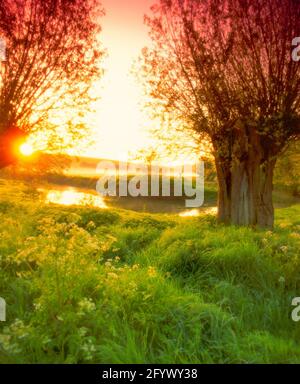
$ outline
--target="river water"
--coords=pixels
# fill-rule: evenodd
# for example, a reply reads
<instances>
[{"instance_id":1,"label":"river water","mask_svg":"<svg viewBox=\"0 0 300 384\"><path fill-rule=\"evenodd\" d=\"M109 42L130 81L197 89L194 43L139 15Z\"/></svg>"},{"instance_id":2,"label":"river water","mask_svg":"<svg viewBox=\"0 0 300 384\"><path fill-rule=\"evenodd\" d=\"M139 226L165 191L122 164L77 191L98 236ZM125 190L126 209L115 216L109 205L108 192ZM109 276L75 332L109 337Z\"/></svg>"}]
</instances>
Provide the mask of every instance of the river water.
<instances>
[{"instance_id":1,"label":"river water","mask_svg":"<svg viewBox=\"0 0 300 384\"><path fill-rule=\"evenodd\" d=\"M169 213L176 214L182 217L195 217L205 213L215 214L218 209L214 206L204 205L198 208L189 209L185 207L185 202L184 198L176 198L141 197L103 197L91 190L86 190L70 187L52 187L48 189L44 188L40 188L39 190L47 204L55 204L67 206L85 206L96 207L102 209L118 208L131 210L140 212L157 213Z\"/></svg>"}]
</instances>

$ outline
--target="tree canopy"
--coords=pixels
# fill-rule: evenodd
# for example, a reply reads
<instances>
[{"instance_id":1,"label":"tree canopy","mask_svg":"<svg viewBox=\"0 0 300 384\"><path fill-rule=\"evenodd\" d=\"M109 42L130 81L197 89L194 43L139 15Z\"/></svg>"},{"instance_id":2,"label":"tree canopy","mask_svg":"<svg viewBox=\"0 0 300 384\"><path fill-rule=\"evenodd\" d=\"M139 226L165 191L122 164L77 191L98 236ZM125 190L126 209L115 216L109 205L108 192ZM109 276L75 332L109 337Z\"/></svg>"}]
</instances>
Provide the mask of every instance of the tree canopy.
<instances>
[{"instance_id":1,"label":"tree canopy","mask_svg":"<svg viewBox=\"0 0 300 384\"><path fill-rule=\"evenodd\" d=\"M299 138L300 130L300 63L292 59L293 39L300 34L300 2L294 0L162 0L152 8L153 15L146 18L153 44L144 50L144 71L147 77L147 84L154 106L158 105L168 111L176 111L177 117L187 122L200 137L208 137L212 144L218 173L219 187L219 219L227 223L271 226L273 222L272 189L273 172L277 157L289 141Z\"/></svg>"},{"instance_id":2,"label":"tree canopy","mask_svg":"<svg viewBox=\"0 0 300 384\"><path fill-rule=\"evenodd\" d=\"M87 109L92 97L90 90L92 85L101 75L99 61L103 55L103 51L99 42L98 36L101 29L98 18L104 14L99 0L2 0L0 4L0 36L5 45L5 60L1 64L0 89L0 143L3 147L0 162L5 163L11 155L7 148L7 143L3 143L2 137L7 137L7 132L12 130L27 133L42 126L44 130L49 116L52 111L58 110L62 111L66 108Z\"/></svg>"}]
</instances>

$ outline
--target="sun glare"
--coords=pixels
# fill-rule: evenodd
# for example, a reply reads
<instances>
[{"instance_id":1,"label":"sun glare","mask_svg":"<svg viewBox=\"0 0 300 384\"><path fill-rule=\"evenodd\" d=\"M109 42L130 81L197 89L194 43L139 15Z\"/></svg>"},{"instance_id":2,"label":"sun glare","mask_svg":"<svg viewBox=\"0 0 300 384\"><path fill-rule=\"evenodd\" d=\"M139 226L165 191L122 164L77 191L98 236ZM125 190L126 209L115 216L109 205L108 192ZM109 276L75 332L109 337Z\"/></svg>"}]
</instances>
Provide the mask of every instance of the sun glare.
<instances>
[{"instance_id":1,"label":"sun glare","mask_svg":"<svg viewBox=\"0 0 300 384\"><path fill-rule=\"evenodd\" d=\"M20 153L25 156L30 156L32 155L34 151L32 146L30 144L26 143L25 143L20 146Z\"/></svg>"},{"instance_id":2,"label":"sun glare","mask_svg":"<svg viewBox=\"0 0 300 384\"><path fill-rule=\"evenodd\" d=\"M46 201L47 203L51 203L68 206L72 205L87 206L93 206L104 209L107 207L102 197L82 192L79 192L73 189L69 189L64 191L54 190L49 190L47 194Z\"/></svg>"}]
</instances>

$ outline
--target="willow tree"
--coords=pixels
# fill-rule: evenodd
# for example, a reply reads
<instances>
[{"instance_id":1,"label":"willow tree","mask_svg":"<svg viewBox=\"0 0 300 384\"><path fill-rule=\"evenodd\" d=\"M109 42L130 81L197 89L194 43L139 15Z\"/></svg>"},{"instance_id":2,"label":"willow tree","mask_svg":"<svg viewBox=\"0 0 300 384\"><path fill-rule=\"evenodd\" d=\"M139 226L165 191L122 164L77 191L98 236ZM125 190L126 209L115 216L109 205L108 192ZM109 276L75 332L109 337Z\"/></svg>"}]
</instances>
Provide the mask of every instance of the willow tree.
<instances>
[{"instance_id":1,"label":"willow tree","mask_svg":"<svg viewBox=\"0 0 300 384\"><path fill-rule=\"evenodd\" d=\"M153 106L171 112L184 121L202 138L209 138L212 145L217 171L219 188L218 211L219 221L238 225L255 225L266 227L273 225L274 215L272 200L272 179L277 157L289 142L300 137L300 62L293 60L294 38L300 35L300 2L296 0L162 0L152 8L152 15L146 17L153 45L143 51L143 67Z\"/></svg>"},{"instance_id":2,"label":"willow tree","mask_svg":"<svg viewBox=\"0 0 300 384\"><path fill-rule=\"evenodd\" d=\"M51 112L59 110L62 115L65 108L78 110L82 107L87 108L92 98L90 90L92 85L101 73L99 62L103 53L98 40L100 29L99 18L103 13L99 0L0 0L0 37L1 41L0 86L0 168L14 161L14 153L13 146L17 139L24 136L34 129L40 128L44 130L54 126L47 121Z\"/></svg>"}]
</instances>

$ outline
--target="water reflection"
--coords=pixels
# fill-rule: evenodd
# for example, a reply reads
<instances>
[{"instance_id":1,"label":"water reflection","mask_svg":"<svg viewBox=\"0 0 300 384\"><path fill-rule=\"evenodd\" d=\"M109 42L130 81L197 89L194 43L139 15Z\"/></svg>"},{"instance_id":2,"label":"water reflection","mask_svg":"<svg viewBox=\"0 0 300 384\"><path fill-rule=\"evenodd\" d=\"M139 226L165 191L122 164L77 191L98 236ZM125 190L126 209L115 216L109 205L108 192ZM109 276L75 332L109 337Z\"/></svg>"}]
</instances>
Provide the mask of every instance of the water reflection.
<instances>
[{"instance_id":1,"label":"water reflection","mask_svg":"<svg viewBox=\"0 0 300 384\"><path fill-rule=\"evenodd\" d=\"M71 205L88 206L92 206L104 209L108 208L104 201L102 197L95 195L89 193L76 191L75 189L69 189L65 190L50 190L48 191L45 199L47 203L51 203L69 206Z\"/></svg>"},{"instance_id":2,"label":"water reflection","mask_svg":"<svg viewBox=\"0 0 300 384\"><path fill-rule=\"evenodd\" d=\"M200 211L197 209L193 209L191 210L182 212L178 215L181 217L196 217L200 215Z\"/></svg>"},{"instance_id":3,"label":"water reflection","mask_svg":"<svg viewBox=\"0 0 300 384\"><path fill-rule=\"evenodd\" d=\"M202 214L216 214L217 212L217 207L208 207L210 208L193 209L182 212L178 215L181 217L197 217L201 215Z\"/></svg>"},{"instance_id":4,"label":"water reflection","mask_svg":"<svg viewBox=\"0 0 300 384\"><path fill-rule=\"evenodd\" d=\"M79 206L91 206L103 209L115 208L119 208L148 213L167 213L179 215L181 217L197 217L204 214L213 214L217 213L217 208L207 206L196 209L186 209L185 206L184 200L150 198L143 198L139 197L135 198L131 197L108 197L104 198L98 195L69 187L71 188L53 189L46 189L42 188L38 190L44 194L46 203L50 203L68 206L76 205Z\"/></svg>"}]
</instances>

